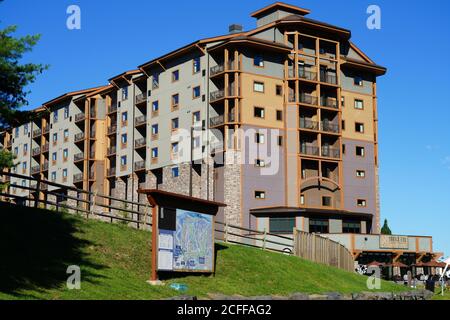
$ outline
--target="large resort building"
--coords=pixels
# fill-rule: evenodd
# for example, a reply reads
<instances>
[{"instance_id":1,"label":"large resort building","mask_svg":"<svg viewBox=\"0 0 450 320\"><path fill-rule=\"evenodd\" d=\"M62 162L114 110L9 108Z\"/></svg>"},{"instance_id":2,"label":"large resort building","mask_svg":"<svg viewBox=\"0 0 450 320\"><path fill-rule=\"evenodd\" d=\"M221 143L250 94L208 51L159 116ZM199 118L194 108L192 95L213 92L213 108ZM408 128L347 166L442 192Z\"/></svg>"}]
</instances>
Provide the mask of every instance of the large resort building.
<instances>
[{"instance_id":1,"label":"large resort building","mask_svg":"<svg viewBox=\"0 0 450 320\"><path fill-rule=\"evenodd\" d=\"M293 227L306 232L321 233L345 243L355 255L363 254L369 235L377 236L380 232L380 214L378 182L378 152L377 77L384 75L387 69L378 65L351 42L351 31L311 19L309 10L282 3L276 3L252 13L257 23L255 29L243 31L241 25L231 25L228 34L200 40L140 65L135 69L112 77L107 85L65 94L45 103L34 111L34 120L6 130L2 134L1 145L18 156L14 172L107 195L145 203L145 196L138 194L137 189L159 189L228 204L218 215L218 220L251 229L265 230L277 234L292 234ZM433 253L431 238L416 237L405 247L387 252L409 252L416 258L421 252ZM13 185L28 185L28 181L12 177L11 193L28 198L30 191ZM384 252L375 238L371 252Z\"/></svg>"}]
</instances>

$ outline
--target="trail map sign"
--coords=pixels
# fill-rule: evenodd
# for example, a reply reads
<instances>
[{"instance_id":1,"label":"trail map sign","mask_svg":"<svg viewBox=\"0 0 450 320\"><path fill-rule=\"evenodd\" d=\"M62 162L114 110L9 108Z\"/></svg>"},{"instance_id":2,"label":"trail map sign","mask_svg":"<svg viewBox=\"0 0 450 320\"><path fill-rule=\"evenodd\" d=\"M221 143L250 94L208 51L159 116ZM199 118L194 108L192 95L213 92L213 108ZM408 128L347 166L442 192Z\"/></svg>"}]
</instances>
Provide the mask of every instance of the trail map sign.
<instances>
[{"instance_id":1,"label":"trail map sign","mask_svg":"<svg viewBox=\"0 0 450 320\"><path fill-rule=\"evenodd\" d=\"M160 223L158 243L158 270L162 271L203 272L213 272L214 247L213 232L213 216L181 209L173 209L161 208ZM176 218L169 217L174 214ZM161 229L165 227L168 229Z\"/></svg>"}]
</instances>

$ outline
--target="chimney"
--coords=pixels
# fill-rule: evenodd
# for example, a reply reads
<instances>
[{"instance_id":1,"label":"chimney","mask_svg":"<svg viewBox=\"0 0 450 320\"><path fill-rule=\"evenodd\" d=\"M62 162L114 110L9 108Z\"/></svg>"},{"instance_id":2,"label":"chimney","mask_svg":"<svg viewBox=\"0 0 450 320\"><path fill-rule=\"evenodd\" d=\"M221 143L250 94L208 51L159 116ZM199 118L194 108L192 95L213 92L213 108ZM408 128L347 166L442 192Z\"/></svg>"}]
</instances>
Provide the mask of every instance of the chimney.
<instances>
[{"instance_id":1,"label":"chimney","mask_svg":"<svg viewBox=\"0 0 450 320\"><path fill-rule=\"evenodd\" d=\"M243 31L243 29L242 25L238 24L233 24L229 26L229 34L232 34L239 33Z\"/></svg>"}]
</instances>

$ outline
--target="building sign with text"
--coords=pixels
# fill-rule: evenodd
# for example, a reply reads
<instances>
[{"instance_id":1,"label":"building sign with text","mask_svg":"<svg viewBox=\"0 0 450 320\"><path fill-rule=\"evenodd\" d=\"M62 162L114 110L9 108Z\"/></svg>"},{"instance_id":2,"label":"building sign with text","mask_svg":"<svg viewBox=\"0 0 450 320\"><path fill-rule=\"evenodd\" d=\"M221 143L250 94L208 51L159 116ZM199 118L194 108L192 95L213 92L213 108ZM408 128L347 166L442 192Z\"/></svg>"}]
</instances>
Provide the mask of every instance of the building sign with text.
<instances>
[{"instance_id":1,"label":"building sign with text","mask_svg":"<svg viewBox=\"0 0 450 320\"><path fill-rule=\"evenodd\" d=\"M380 235L380 248L385 249L408 249L409 247L409 243L408 236L385 235Z\"/></svg>"}]
</instances>

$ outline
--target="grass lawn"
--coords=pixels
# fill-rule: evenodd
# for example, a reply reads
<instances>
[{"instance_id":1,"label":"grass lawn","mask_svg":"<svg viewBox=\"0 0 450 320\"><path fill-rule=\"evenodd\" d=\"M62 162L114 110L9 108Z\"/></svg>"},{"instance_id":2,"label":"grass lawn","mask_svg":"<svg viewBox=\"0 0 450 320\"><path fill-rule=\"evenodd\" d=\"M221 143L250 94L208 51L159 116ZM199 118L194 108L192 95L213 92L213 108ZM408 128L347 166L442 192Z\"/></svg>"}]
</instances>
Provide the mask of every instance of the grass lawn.
<instances>
[{"instance_id":1,"label":"grass lawn","mask_svg":"<svg viewBox=\"0 0 450 320\"><path fill-rule=\"evenodd\" d=\"M315 264L298 258L235 245L216 244L216 276L194 275L177 275L171 274L172 278L165 279L166 287L153 287L145 283L150 274L151 250L151 236L149 232L135 230L122 225L114 225L97 221L87 221L79 217L42 210L17 207L0 204L0 213L2 221L0 225L0 250L2 257L0 267L0 299L157 299L180 295L181 293L169 288L168 284L176 282L186 284L189 289L185 294L207 297L208 294L219 293L230 295L237 294L248 296L273 294L286 295L294 292L313 293L338 292L347 293L367 291L365 277L322 265ZM66 285L67 275L66 270L69 265L78 265L81 269L81 290L67 290ZM383 281L381 291L390 292L404 291L404 287Z\"/></svg>"}]
</instances>

